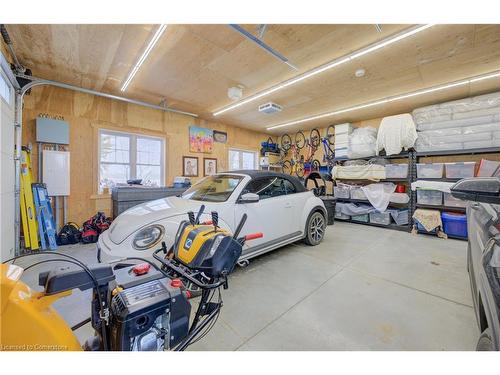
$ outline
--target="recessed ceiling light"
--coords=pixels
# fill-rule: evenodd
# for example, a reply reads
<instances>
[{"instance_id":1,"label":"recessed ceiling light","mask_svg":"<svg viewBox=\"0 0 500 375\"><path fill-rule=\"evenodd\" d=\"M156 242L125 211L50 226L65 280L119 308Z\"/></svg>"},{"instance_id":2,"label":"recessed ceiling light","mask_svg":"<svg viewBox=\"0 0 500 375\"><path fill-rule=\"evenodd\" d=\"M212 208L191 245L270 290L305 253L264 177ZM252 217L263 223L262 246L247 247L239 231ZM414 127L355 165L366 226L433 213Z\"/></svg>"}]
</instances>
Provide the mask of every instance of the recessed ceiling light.
<instances>
[{"instance_id":1,"label":"recessed ceiling light","mask_svg":"<svg viewBox=\"0 0 500 375\"><path fill-rule=\"evenodd\" d=\"M271 130L294 125L315 120L340 114L370 107L376 106L387 103L405 99L438 91L444 90L455 87L462 86L467 84L489 79L500 77L500 70L487 74L457 81L411 92L409 93L401 94L370 102L358 105L321 114L313 115L305 118L292 121L285 123L272 126L266 128L267 130Z\"/></svg>"},{"instance_id":2,"label":"recessed ceiling light","mask_svg":"<svg viewBox=\"0 0 500 375\"><path fill-rule=\"evenodd\" d=\"M249 97L231 105L222 108L213 112L213 116L217 116L221 114L241 106L259 99L270 94L300 82L323 72L367 54L378 50L382 48L416 34L433 26L431 23L427 25L421 25L412 27L385 39L354 52L350 54L336 59L291 79Z\"/></svg>"}]
</instances>

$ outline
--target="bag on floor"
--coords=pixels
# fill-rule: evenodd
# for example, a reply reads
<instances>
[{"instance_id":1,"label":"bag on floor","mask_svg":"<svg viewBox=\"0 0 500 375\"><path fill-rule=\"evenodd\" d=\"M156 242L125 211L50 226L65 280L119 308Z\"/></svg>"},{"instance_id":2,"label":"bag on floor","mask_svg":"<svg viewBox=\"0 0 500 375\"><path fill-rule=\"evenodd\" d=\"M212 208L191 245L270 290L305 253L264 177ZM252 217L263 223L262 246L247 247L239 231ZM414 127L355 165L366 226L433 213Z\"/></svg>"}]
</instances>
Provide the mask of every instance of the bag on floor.
<instances>
[{"instance_id":1,"label":"bag on floor","mask_svg":"<svg viewBox=\"0 0 500 375\"><path fill-rule=\"evenodd\" d=\"M99 234L108 229L110 225L112 220L105 216L104 212L98 212L97 214L83 223L82 242L87 243L93 243L97 242Z\"/></svg>"},{"instance_id":2,"label":"bag on floor","mask_svg":"<svg viewBox=\"0 0 500 375\"><path fill-rule=\"evenodd\" d=\"M62 227L58 234L56 238L57 245L63 245L76 244L80 242L82 238L81 232L79 226L73 222L69 222Z\"/></svg>"}]
</instances>

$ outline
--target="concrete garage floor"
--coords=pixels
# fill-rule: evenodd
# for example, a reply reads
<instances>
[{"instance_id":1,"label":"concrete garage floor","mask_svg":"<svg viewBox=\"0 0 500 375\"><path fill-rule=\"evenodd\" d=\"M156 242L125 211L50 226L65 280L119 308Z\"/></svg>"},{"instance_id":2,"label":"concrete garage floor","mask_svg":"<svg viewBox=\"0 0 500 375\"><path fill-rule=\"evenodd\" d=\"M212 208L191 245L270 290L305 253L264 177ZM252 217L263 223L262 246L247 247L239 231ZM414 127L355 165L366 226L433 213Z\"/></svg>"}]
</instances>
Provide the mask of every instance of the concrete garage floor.
<instances>
[{"instance_id":1,"label":"concrete garage floor","mask_svg":"<svg viewBox=\"0 0 500 375\"><path fill-rule=\"evenodd\" d=\"M237 268L230 279L229 290L223 291L224 306L220 318L211 332L201 341L191 346L189 350L474 350L478 333L473 311L466 268L466 241L444 240L424 235L414 236L406 233L347 223L338 222L328 228L324 242L313 248L298 242L253 260L247 268ZM57 302L55 306L71 325L88 317L90 292L75 291L73 295ZM93 244L67 247L60 249L87 262L94 262L95 252ZM77 331L80 339L87 337L92 331L87 325ZM37 275L33 272L24 278L33 285Z\"/></svg>"}]
</instances>

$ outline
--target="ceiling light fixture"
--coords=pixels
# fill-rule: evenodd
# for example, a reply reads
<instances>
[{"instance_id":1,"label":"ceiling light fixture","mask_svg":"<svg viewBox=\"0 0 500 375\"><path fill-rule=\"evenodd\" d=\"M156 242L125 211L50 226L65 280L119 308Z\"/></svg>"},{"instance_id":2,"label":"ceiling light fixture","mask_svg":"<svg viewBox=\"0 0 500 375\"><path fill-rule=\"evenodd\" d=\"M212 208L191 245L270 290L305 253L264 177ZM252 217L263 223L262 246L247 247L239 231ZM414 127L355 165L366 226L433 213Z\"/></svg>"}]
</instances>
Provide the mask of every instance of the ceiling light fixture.
<instances>
[{"instance_id":1,"label":"ceiling light fixture","mask_svg":"<svg viewBox=\"0 0 500 375\"><path fill-rule=\"evenodd\" d=\"M126 90L129 85L143 63L146 59L158 41L167 27L167 24L161 24L157 30L144 51L130 72L127 78L121 88L122 92Z\"/></svg>"},{"instance_id":2,"label":"ceiling light fixture","mask_svg":"<svg viewBox=\"0 0 500 375\"><path fill-rule=\"evenodd\" d=\"M418 90L413 92L398 95L389 97L379 100L334 111L321 114L315 115L281 124L267 127L267 130L273 130L278 128L290 126L323 118L332 116L344 113L388 103L430 93L464 85L484 80L500 77L500 71L494 72L479 76L465 79L446 84L436 86L425 89Z\"/></svg>"},{"instance_id":3,"label":"ceiling light fixture","mask_svg":"<svg viewBox=\"0 0 500 375\"><path fill-rule=\"evenodd\" d=\"M421 25L412 27L386 39L354 52L348 55L341 57L307 72L268 89L228 106L214 112L212 116L216 116L251 102L275 92L290 86L328 70L367 54L375 51L406 38L416 34L433 26L431 23L427 25Z\"/></svg>"}]
</instances>

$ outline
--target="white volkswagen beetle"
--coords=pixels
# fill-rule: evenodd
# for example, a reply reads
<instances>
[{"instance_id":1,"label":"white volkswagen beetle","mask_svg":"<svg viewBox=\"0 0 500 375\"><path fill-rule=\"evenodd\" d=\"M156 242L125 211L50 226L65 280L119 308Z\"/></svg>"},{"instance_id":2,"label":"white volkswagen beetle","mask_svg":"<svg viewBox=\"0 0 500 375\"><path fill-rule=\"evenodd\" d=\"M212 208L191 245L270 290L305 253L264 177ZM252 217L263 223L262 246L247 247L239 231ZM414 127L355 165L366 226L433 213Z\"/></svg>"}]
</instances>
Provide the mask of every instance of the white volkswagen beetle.
<instances>
[{"instance_id":1,"label":"white volkswagen beetle","mask_svg":"<svg viewBox=\"0 0 500 375\"><path fill-rule=\"evenodd\" d=\"M310 245L317 245L323 240L326 224L326 210L322 200L306 189L297 178L281 173L247 170L227 172L204 178L187 190L179 197L170 197L148 202L131 208L119 215L107 230L100 235L97 246L99 262L109 262L128 257L151 257L163 240L169 249L172 244L180 222L187 219L186 213L190 211L197 212L202 204L206 206L200 222L211 220L211 211L217 211L219 215L219 226L233 232L244 213L248 217L241 234L262 232L264 236L246 245L239 260L241 265L253 257L293 242L303 239Z\"/></svg>"}]
</instances>

